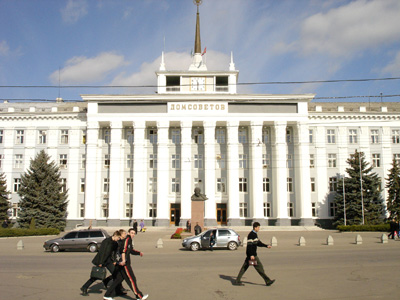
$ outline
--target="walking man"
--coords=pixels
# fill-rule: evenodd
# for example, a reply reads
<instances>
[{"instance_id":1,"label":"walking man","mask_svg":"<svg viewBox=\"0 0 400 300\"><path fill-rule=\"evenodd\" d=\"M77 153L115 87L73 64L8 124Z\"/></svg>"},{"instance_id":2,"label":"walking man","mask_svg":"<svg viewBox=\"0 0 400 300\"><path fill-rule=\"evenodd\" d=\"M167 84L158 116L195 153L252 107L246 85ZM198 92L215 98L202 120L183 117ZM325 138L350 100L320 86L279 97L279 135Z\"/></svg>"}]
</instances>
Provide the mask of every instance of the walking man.
<instances>
[{"instance_id":1,"label":"walking man","mask_svg":"<svg viewBox=\"0 0 400 300\"><path fill-rule=\"evenodd\" d=\"M272 285L276 280L272 280L265 274L263 266L260 260L257 255L257 247L262 247L271 248L271 246L263 243L258 239L258 233L260 229L260 223L254 222L253 226L253 230L248 234L248 238L246 252L246 258L241 268L234 284L235 285L243 286L244 285L241 281L242 277L249 267L250 263L254 266L256 270L264 280L267 286Z\"/></svg>"}]
</instances>

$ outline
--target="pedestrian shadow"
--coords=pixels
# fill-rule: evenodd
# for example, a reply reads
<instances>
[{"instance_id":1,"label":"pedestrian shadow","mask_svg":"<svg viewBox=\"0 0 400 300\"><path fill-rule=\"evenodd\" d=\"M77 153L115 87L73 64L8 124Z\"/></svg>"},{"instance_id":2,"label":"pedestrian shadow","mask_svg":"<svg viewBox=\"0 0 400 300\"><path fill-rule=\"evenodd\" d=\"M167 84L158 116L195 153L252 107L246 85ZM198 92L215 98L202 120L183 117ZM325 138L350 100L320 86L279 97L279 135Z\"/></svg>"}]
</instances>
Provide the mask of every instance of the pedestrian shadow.
<instances>
[{"instance_id":1,"label":"pedestrian shadow","mask_svg":"<svg viewBox=\"0 0 400 300\"><path fill-rule=\"evenodd\" d=\"M230 281L230 282L233 286L236 280L236 275L235 277L231 276L225 275L220 274L219 277L224 280ZM262 286L266 284L261 284L245 281L242 280L241 282L245 284L256 285L258 285Z\"/></svg>"}]
</instances>

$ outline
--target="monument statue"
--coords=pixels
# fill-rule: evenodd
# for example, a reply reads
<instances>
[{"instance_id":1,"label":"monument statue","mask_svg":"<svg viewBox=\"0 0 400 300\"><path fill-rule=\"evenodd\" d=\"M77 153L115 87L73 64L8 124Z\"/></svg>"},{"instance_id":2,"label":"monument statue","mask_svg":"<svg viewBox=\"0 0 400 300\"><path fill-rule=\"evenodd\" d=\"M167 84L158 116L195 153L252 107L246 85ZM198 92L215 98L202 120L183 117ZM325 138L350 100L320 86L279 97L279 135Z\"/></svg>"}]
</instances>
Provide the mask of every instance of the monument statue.
<instances>
[{"instance_id":1,"label":"monument statue","mask_svg":"<svg viewBox=\"0 0 400 300\"><path fill-rule=\"evenodd\" d=\"M207 195L201 194L201 189L198 187L197 186L194 190L194 194L191 196L191 200L194 201L204 201L208 199L206 196Z\"/></svg>"}]
</instances>

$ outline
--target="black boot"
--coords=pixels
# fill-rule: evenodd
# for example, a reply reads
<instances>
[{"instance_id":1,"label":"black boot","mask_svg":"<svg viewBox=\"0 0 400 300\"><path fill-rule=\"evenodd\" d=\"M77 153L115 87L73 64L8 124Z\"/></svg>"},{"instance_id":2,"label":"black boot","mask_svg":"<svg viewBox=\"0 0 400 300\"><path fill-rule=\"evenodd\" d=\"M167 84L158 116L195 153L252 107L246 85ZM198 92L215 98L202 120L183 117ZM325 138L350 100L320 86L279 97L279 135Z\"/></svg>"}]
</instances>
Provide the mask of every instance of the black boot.
<instances>
[{"instance_id":1,"label":"black boot","mask_svg":"<svg viewBox=\"0 0 400 300\"><path fill-rule=\"evenodd\" d=\"M88 292L86 287L81 287L80 289L82 293L83 296L88 296Z\"/></svg>"}]
</instances>

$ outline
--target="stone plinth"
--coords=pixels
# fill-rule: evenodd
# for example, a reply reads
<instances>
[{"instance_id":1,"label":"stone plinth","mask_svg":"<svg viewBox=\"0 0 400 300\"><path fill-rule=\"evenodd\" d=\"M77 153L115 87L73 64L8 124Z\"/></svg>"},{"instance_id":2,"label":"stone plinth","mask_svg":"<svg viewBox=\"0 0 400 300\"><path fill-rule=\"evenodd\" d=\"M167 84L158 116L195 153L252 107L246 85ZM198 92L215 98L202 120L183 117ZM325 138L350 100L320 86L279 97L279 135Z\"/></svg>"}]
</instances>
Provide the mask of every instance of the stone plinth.
<instances>
[{"instance_id":1,"label":"stone plinth","mask_svg":"<svg viewBox=\"0 0 400 300\"><path fill-rule=\"evenodd\" d=\"M202 230L203 232L204 228L204 215L205 205L204 201L192 201L191 206L191 231L194 235L195 230L194 229L197 223L198 223Z\"/></svg>"}]
</instances>

